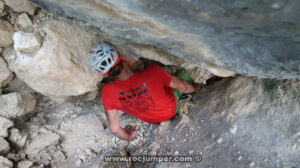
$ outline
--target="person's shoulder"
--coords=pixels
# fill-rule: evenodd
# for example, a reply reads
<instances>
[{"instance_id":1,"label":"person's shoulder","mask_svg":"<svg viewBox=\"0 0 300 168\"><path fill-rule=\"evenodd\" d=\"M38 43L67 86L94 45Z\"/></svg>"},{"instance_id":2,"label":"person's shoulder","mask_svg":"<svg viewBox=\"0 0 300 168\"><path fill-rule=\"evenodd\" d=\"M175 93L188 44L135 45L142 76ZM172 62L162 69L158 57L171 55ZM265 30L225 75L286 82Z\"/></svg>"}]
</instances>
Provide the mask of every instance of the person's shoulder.
<instances>
[{"instance_id":1,"label":"person's shoulder","mask_svg":"<svg viewBox=\"0 0 300 168\"><path fill-rule=\"evenodd\" d=\"M113 81L111 82L109 82L103 85L101 89L103 94L103 92L108 92L112 90L114 88L114 84Z\"/></svg>"},{"instance_id":2,"label":"person's shoulder","mask_svg":"<svg viewBox=\"0 0 300 168\"><path fill-rule=\"evenodd\" d=\"M154 64L151 64L146 67L148 68L162 68L158 65Z\"/></svg>"}]
</instances>

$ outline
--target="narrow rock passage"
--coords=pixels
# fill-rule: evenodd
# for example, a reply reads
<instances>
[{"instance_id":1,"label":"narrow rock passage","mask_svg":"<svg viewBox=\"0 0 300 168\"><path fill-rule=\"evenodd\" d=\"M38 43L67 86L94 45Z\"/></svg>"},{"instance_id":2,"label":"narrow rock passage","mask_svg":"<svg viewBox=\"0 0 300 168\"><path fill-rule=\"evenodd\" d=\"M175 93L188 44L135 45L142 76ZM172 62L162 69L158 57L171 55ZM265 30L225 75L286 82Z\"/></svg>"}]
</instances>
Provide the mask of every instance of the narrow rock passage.
<instances>
[{"instance_id":1,"label":"narrow rock passage","mask_svg":"<svg viewBox=\"0 0 300 168\"><path fill-rule=\"evenodd\" d=\"M0 0L0 168L98 168L102 167L149 168L183 167L192 168L300 168L300 112L299 21L299 1L295 0L286 1L278 0L253 1L187 0L136 1L130 0L92 1L74 0ZM192 101L182 107L185 112L168 121L157 124L149 124L118 111L123 127L129 124L137 126L138 130L137 137L129 142L120 140L110 132L99 94L104 83L109 81L95 72L88 63L88 51L92 44L99 41L108 41L116 45L122 54L130 60L138 60L144 63L136 65L135 70L143 69L146 64L154 63L167 66L174 72L183 67L189 72L196 83L202 83L206 86L192 96ZM159 158L163 156L193 160L177 161L159 161L143 162L137 161L113 162L105 161L105 156L116 156L137 157L146 156Z\"/></svg>"}]
</instances>

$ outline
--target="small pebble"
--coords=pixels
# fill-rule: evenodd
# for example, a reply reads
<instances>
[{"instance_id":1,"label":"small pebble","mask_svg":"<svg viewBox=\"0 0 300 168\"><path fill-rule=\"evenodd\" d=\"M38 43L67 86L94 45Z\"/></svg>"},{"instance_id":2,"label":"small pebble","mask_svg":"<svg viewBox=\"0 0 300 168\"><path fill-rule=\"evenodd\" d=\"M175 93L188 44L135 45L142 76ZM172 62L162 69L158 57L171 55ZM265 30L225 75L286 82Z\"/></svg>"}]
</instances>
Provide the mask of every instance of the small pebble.
<instances>
[{"instance_id":1,"label":"small pebble","mask_svg":"<svg viewBox=\"0 0 300 168\"><path fill-rule=\"evenodd\" d=\"M220 145L223 141L224 140L220 137L217 141Z\"/></svg>"},{"instance_id":2,"label":"small pebble","mask_svg":"<svg viewBox=\"0 0 300 168\"><path fill-rule=\"evenodd\" d=\"M76 165L78 166L82 164L84 162L80 159L76 161Z\"/></svg>"},{"instance_id":3,"label":"small pebble","mask_svg":"<svg viewBox=\"0 0 300 168\"><path fill-rule=\"evenodd\" d=\"M237 129L237 125L235 123L229 130L230 133L234 135L236 134Z\"/></svg>"}]
</instances>

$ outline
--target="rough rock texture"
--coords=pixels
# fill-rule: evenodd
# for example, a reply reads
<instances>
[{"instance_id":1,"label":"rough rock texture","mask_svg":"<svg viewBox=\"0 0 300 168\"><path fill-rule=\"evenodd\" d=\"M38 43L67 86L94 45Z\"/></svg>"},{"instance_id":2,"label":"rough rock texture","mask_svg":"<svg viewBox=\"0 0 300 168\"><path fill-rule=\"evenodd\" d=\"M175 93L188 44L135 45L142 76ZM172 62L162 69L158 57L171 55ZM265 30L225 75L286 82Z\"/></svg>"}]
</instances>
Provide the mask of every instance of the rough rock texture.
<instances>
[{"instance_id":1,"label":"rough rock texture","mask_svg":"<svg viewBox=\"0 0 300 168\"><path fill-rule=\"evenodd\" d=\"M80 144L85 144L84 142L88 140L91 135L95 134L95 136L100 136L100 134L97 135L97 131L98 133L102 132L103 128L103 127L100 121L96 115L93 114L89 115L80 116L70 121L65 121L67 122L63 124L58 132L63 135L64 139L62 145L67 155L70 156L76 152L79 148L83 149L87 147L77 145ZM80 130L81 132L79 135L76 130ZM76 145L77 147L73 146Z\"/></svg>"},{"instance_id":2,"label":"rough rock texture","mask_svg":"<svg viewBox=\"0 0 300 168\"><path fill-rule=\"evenodd\" d=\"M27 160L19 162L17 168L31 168L33 166L33 162Z\"/></svg>"},{"instance_id":3,"label":"rough rock texture","mask_svg":"<svg viewBox=\"0 0 300 168\"><path fill-rule=\"evenodd\" d=\"M59 141L60 136L50 131L45 131L40 133L31 139L26 146L25 152L28 154L35 154L39 152L49 146L56 145Z\"/></svg>"},{"instance_id":4,"label":"rough rock texture","mask_svg":"<svg viewBox=\"0 0 300 168\"><path fill-rule=\"evenodd\" d=\"M112 135L107 127L101 123L104 119L100 113L104 114L97 104L97 101L87 102L78 102L57 104L47 97L41 96L37 104L36 113L35 113L27 118L26 122L22 122L21 128L16 124L15 128L9 130L10 135L8 139L12 147L16 146L16 139L21 139L19 135L28 135L25 149L20 146L22 145L17 145L19 153L15 155L9 153L9 158L17 162L28 159L36 164L33 165L44 164L50 167L105 167L108 163L103 162L102 157L111 155L119 151L123 151L125 147L130 149L139 147L147 139L144 137L149 137L154 125L145 123L127 115L120 115L121 119L121 126L124 126L128 124L137 125L139 132L136 139L128 143L119 139ZM54 134L53 136L43 135L45 133ZM59 141L56 137L55 140L51 138L59 136ZM26 152L26 158L24 155L23 151ZM50 139L53 143L49 143Z\"/></svg>"},{"instance_id":5,"label":"rough rock texture","mask_svg":"<svg viewBox=\"0 0 300 168\"><path fill-rule=\"evenodd\" d=\"M4 20L0 19L0 35L1 33L0 40L0 47L6 47L10 45L10 43L11 45L13 41L12 37L13 39L13 32L14 30L11 24L8 22Z\"/></svg>"},{"instance_id":6,"label":"rough rock texture","mask_svg":"<svg viewBox=\"0 0 300 168\"><path fill-rule=\"evenodd\" d=\"M5 155L10 149L10 147L7 141L2 137L0 137L0 155Z\"/></svg>"},{"instance_id":7,"label":"rough rock texture","mask_svg":"<svg viewBox=\"0 0 300 168\"><path fill-rule=\"evenodd\" d=\"M295 19L299 12L296 0L285 1L277 0L251 1L191 0L183 1L175 0L147 1L125 0L96 1L70 0L35 0L65 16L76 17L87 22L98 31L99 38L83 29L88 27L80 27L63 19L59 21L53 20L53 15L41 10L29 18L26 13L14 12L6 6L8 16L2 17L13 23L16 29L26 32L37 32L42 38L42 43L32 50L27 47L15 47L17 53L11 48L5 47L3 55L10 68L17 76L6 86L2 87L4 93L12 93L0 96L0 117L3 112L6 117L14 118L14 128L9 129L9 135L6 139L10 144L11 151L6 157L22 168L32 165L33 168L54 167L150 167L163 168L167 167L240 168L286 168L299 167L300 150L300 128L299 119L300 85L299 80L275 80L246 77L240 76L223 80L207 86L194 96L194 105L187 115L183 114L160 124L150 124L142 122L125 114L120 114L121 126L129 124L136 125L139 131L137 137L130 142L125 142L112 135L109 131L103 109L99 110L97 97L96 85L100 78L87 63L87 50L95 40L107 40L113 42L124 55L135 58L139 56L169 64L180 65L187 68L195 81L203 83L214 74L221 76L231 76L236 74L221 67L248 75L281 78L299 78L299 46L299 20ZM202 156L202 162L177 162L153 163L131 162L111 163L103 162L103 156L110 155L133 156L149 155L156 156ZM72 102L58 104L49 99L50 96L69 97ZM28 103L24 100L32 101L32 97L22 97L32 92L37 96L37 103ZM36 90L49 97L44 96L31 90L23 81ZM30 18L33 23L33 29L21 29L31 24ZM2 143L3 151L7 152L7 143ZM34 108L34 112L24 117L18 117L29 113ZM2 128L5 133L9 124Z\"/></svg>"},{"instance_id":8,"label":"rough rock texture","mask_svg":"<svg viewBox=\"0 0 300 168\"><path fill-rule=\"evenodd\" d=\"M197 0L199 1L165 0L160 1L154 0L145 1L127 0L121 0L99 1L93 0L89 1L79 0L32 0L51 11L62 15L81 20L96 28L102 32L125 40L124 45L138 44L155 47L190 63L205 64L210 67L220 66L238 73L250 76L255 76L269 78L300 78L300 72L299 68L300 60L298 55L300 48L299 37L299 15L300 1L296 0L285 1L283 0L268 0L262 1L256 0L252 1L244 0L239 1L233 0L224 1L220 0Z\"/></svg>"},{"instance_id":9,"label":"rough rock texture","mask_svg":"<svg viewBox=\"0 0 300 168\"><path fill-rule=\"evenodd\" d=\"M0 116L7 118L14 118L22 116L27 114L33 111L35 107L36 103L36 97L32 94L10 93L9 94L1 95L0 98Z\"/></svg>"},{"instance_id":10,"label":"rough rock texture","mask_svg":"<svg viewBox=\"0 0 300 168\"><path fill-rule=\"evenodd\" d=\"M17 51L22 52L33 52L37 50L41 47L41 38L39 34L37 33L31 33L19 32L15 32L13 36L14 45L14 49Z\"/></svg>"},{"instance_id":11,"label":"rough rock texture","mask_svg":"<svg viewBox=\"0 0 300 168\"><path fill-rule=\"evenodd\" d=\"M0 17L1 17L5 15L6 15L6 13L4 9L4 2L2 1L0 1Z\"/></svg>"},{"instance_id":12,"label":"rough rock texture","mask_svg":"<svg viewBox=\"0 0 300 168\"><path fill-rule=\"evenodd\" d=\"M5 61L1 56L0 59L0 85L3 87L7 85L13 78L13 74L12 73L9 69L6 62Z\"/></svg>"},{"instance_id":13,"label":"rough rock texture","mask_svg":"<svg viewBox=\"0 0 300 168\"><path fill-rule=\"evenodd\" d=\"M300 89L300 80L276 80L253 78L239 76L235 78L225 79L201 90L195 98L196 105L186 117L178 117L167 124L162 124L154 132L152 143L141 147L141 153L138 150L129 152L137 156L144 154L167 155L189 156L202 155L202 162L176 163L160 163L155 166L151 163L144 164L138 163L133 167L196 167L239 167L243 168L249 167L250 164L255 167L270 167L274 168L289 167L298 167L300 164L299 160L300 154L299 149L300 143L300 125L299 121L300 115Z\"/></svg>"},{"instance_id":14,"label":"rough rock texture","mask_svg":"<svg viewBox=\"0 0 300 168\"><path fill-rule=\"evenodd\" d=\"M13 126L14 124L13 122L3 117L0 117L0 137L7 137L8 135L7 129Z\"/></svg>"},{"instance_id":15,"label":"rough rock texture","mask_svg":"<svg viewBox=\"0 0 300 168\"><path fill-rule=\"evenodd\" d=\"M10 142L19 148L23 148L25 146L27 139L28 136L23 132L22 132L15 128L13 128L9 130L9 138L8 138Z\"/></svg>"},{"instance_id":16,"label":"rough rock texture","mask_svg":"<svg viewBox=\"0 0 300 168\"><path fill-rule=\"evenodd\" d=\"M97 89L97 83L102 79L100 75L95 72L90 66L87 58L89 49L93 42L94 36L77 25L67 22L62 21L50 20L41 28L46 34L43 44L39 50L34 53L27 54L23 53L17 53L17 56L11 49L5 49L3 53L4 56L8 62L9 66L17 75L21 79L27 83L33 89L45 95L52 96L71 96L80 95Z\"/></svg>"},{"instance_id":17,"label":"rough rock texture","mask_svg":"<svg viewBox=\"0 0 300 168\"><path fill-rule=\"evenodd\" d=\"M23 159L24 159L25 156L22 154L8 153L6 156L6 158L13 162L18 162Z\"/></svg>"},{"instance_id":18,"label":"rough rock texture","mask_svg":"<svg viewBox=\"0 0 300 168\"><path fill-rule=\"evenodd\" d=\"M29 87L26 83L17 77L13 78L10 82L4 89L5 92L8 93L16 92L25 93L33 93L37 92L35 91Z\"/></svg>"},{"instance_id":19,"label":"rough rock texture","mask_svg":"<svg viewBox=\"0 0 300 168\"><path fill-rule=\"evenodd\" d=\"M32 26L33 26L33 24L31 20L27 14L28 13L23 13L19 15L18 14L17 22L20 26L22 28L26 28Z\"/></svg>"},{"instance_id":20,"label":"rough rock texture","mask_svg":"<svg viewBox=\"0 0 300 168\"><path fill-rule=\"evenodd\" d=\"M187 68L188 72L195 83L203 83L205 84L207 80L213 76L212 73L211 73L206 69L202 67L197 67L193 68ZM234 75L233 73L232 75ZM226 74L225 76L227 76ZM230 74L229 76L231 76Z\"/></svg>"},{"instance_id":21,"label":"rough rock texture","mask_svg":"<svg viewBox=\"0 0 300 168\"><path fill-rule=\"evenodd\" d=\"M29 0L4 0L6 5L13 9L14 11L19 12L26 12L31 15L33 15L35 12L37 8L37 6Z\"/></svg>"},{"instance_id":22,"label":"rough rock texture","mask_svg":"<svg viewBox=\"0 0 300 168\"><path fill-rule=\"evenodd\" d=\"M13 163L8 159L4 157L0 156L0 167L3 168L12 168L13 167Z\"/></svg>"}]
</instances>

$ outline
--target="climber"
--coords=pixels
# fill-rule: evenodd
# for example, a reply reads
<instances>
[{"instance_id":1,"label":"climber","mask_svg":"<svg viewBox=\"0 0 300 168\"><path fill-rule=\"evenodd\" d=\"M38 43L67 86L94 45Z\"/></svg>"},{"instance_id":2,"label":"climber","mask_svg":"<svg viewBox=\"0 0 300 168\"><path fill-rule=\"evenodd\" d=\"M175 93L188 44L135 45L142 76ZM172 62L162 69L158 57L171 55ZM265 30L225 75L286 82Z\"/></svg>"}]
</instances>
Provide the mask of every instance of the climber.
<instances>
[{"instance_id":1,"label":"climber","mask_svg":"<svg viewBox=\"0 0 300 168\"><path fill-rule=\"evenodd\" d=\"M159 66L155 65L150 65L141 71L135 72L132 71L129 66L126 59L118 52L114 46L107 42L99 42L89 51L89 62L95 70L105 77L109 76L113 77L114 80L104 85L102 89L101 97L103 105L106 111L105 113L107 117L109 127L111 132L118 137L123 140L129 141L135 137L137 133L137 129L133 126L128 125L124 128L121 127L119 123L119 116L116 110L120 110L143 121L150 123L157 123L171 119L178 111L178 100L182 93L191 93L196 91L199 89L199 85L193 85L175 76L170 75L169 73Z\"/></svg>"}]
</instances>

